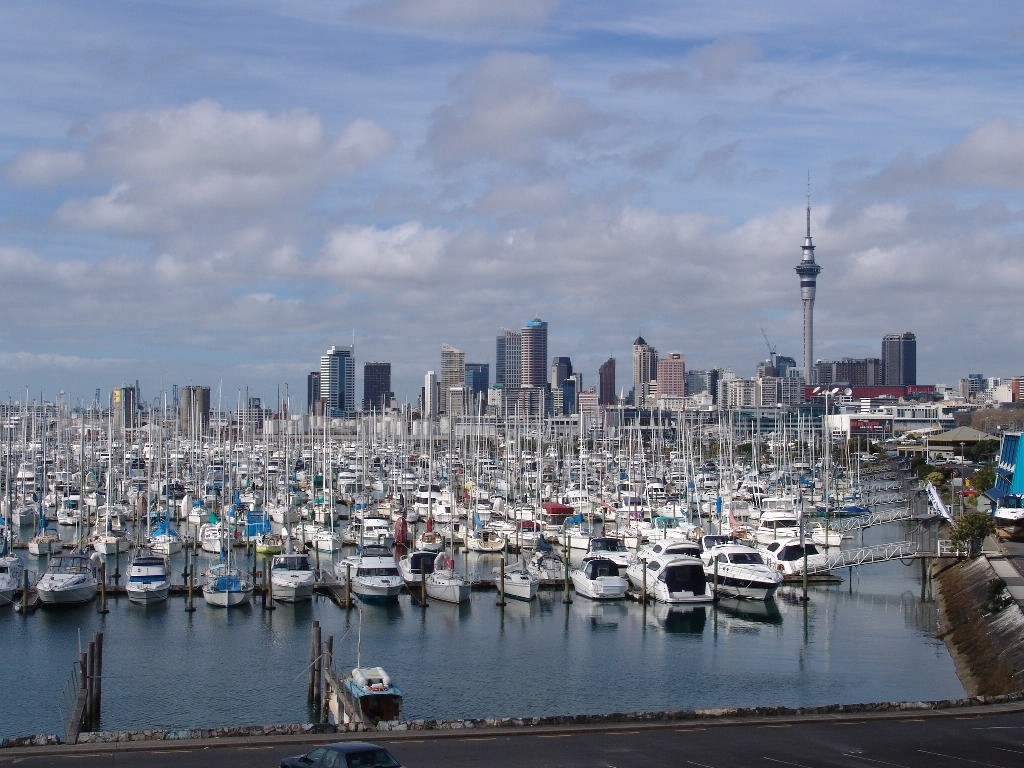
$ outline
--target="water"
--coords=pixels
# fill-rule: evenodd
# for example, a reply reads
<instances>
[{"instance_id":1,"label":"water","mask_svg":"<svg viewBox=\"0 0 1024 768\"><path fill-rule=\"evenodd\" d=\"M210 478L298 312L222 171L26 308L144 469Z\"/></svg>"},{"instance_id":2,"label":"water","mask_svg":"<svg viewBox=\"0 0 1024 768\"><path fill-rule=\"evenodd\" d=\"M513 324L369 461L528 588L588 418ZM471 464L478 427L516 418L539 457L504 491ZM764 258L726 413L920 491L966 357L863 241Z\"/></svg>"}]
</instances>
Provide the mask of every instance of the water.
<instances>
[{"instance_id":1,"label":"water","mask_svg":"<svg viewBox=\"0 0 1024 768\"><path fill-rule=\"evenodd\" d=\"M64 732L71 701L69 680L79 652L99 631L104 632L103 731L307 722L312 719L305 700L312 620L320 621L325 636L334 635L335 666L342 672L358 662L383 666L405 693L405 716L413 720L621 712L742 706L806 706L877 701L960 698L964 693L944 644L936 638L936 604L920 601L920 566L891 562L857 568L842 584L812 587L809 604L802 604L800 588L784 587L768 605L725 601L716 606L673 608L627 602L603 604L576 597L566 606L559 591L542 591L538 602L496 607L496 592L474 592L470 604L455 606L433 603L423 611L404 595L396 606L366 606L347 612L325 599L263 612L258 597L250 608L225 610L208 607L197 595L195 612L187 613L182 597L148 608L121 599L108 601L109 614L97 614L97 604L62 610L41 610L24 617L9 608L0 609L0 671L8 693L0 720L0 737ZM901 523L866 531L866 544L904 539Z\"/></svg>"}]
</instances>

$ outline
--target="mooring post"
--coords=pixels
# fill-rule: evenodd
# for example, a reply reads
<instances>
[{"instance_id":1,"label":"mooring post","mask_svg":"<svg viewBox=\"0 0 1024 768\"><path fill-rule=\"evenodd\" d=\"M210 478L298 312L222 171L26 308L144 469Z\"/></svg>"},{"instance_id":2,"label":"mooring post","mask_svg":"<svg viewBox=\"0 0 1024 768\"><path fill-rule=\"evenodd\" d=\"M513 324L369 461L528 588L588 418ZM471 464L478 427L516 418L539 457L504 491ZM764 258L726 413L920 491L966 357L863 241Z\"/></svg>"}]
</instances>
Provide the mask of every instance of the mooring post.
<instances>
[{"instance_id":1,"label":"mooring post","mask_svg":"<svg viewBox=\"0 0 1024 768\"><path fill-rule=\"evenodd\" d=\"M333 635L329 635L326 640L321 658L321 674L320 679L323 680L327 673L332 669L333 649ZM321 693L321 697L320 712L321 714L320 723L328 723L330 708L327 699L327 688L325 684Z\"/></svg>"},{"instance_id":2,"label":"mooring post","mask_svg":"<svg viewBox=\"0 0 1024 768\"><path fill-rule=\"evenodd\" d=\"M312 627L311 647L310 656L309 677L307 689L307 701L309 705L314 705L316 701L315 697L316 689L315 680L317 671L316 668L316 662L319 657L320 629L320 625L318 620L314 620Z\"/></svg>"},{"instance_id":3,"label":"mooring post","mask_svg":"<svg viewBox=\"0 0 1024 768\"><path fill-rule=\"evenodd\" d=\"M498 591L498 598L496 605L504 607L506 605L505 598L505 561L503 555L500 569Z\"/></svg>"},{"instance_id":4,"label":"mooring post","mask_svg":"<svg viewBox=\"0 0 1024 768\"><path fill-rule=\"evenodd\" d=\"M103 614L109 613L106 604L106 593L105 589L106 581L106 562L105 559L100 568L100 598L98 608L98 613Z\"/></svg>"}]
</instances>

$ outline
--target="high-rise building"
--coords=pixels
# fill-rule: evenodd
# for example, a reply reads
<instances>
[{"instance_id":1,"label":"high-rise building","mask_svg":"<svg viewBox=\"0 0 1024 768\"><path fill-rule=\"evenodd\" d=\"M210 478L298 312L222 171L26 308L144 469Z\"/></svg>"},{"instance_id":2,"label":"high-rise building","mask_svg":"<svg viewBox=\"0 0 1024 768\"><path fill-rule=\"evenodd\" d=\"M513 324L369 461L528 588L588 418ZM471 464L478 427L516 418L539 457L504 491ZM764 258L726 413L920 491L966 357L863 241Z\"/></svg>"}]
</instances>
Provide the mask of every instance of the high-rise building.
<instances>
[{"instance_id":1,"label":"high-rise building","mask_svg":"<svg viewBox=\"0 0 1024 768\"><path fill-rule=\"evenodd\" d=\"M307 374L307 413L310 414L322 413L320 397L320 371L313 371Z\"/></svg>"},{"instance_id":2,"label":"high-rise building","mask_svg":"<svg viewBox=\"0 0 1024 768\"><path fill-rule=\"evenodd\" d=\"M487 394L490 384L488 363L465 363L465 384L472 399L472 413L477 414L483 413L487 407Z\"/></svg>"},{"instance_id":3,"label":"high-rise building","mask_svg":"<svg viewBox=\"0 0 1024 768\"><path fill-rule=\"evenodd\" d=\"M680 353L670 353L658 360L657 367L657 387L659 397L684 397L686 380L685 357Z\"/></svg>"},{"instance_id":4,"label":"high-rise building","mask_svg":"<svg viewBox=\"0 0 1024 768\"><path fill-rule=\"evenodd\" d=\"M325 415L332 418L349 416L355 413L355 376L354 351L351 346L343 347L333 346L321 357L320 376L320 398L323 403Z\"/></svg>"},{"instance_id":5,"label":"high-rise building","mask_svg":"<svg viewBox=\"0 0 1024 768\"><path fill-rule=\"evenodd\" d=\"M111 399L111 404L113 428L117 430L131 430L140 426L139 409L140 398L138 384L134 386L127 386L115 388L112 392Z\"/></svg>"},{"instance_id":6,"label":"high-rise building","mask_svg":"<svg viewBox=\"0 0 1024 768\"><path fill-rule=\"evenodd\" d=\"M598 405L614 405L616 402L615 388L616 384L616 362L614 357L611 357L600 365L598 372Z\"/></svg>"},{"instance_id":7,"label":"high-rise building","mask_svg":"<svg viewBox=\"0 0 1024 768\"><path fill-rule=\"evenodd\" d=\"M552 361L550 380L553 388L557 388L566 379L573 375L572 363L570 358L566 356L556 356Z\"/></svg>"},{"instance_id":8,"label":"high-rise building","mask_svg":"<svg viewBox=\"0 0 1024 768\"><path fill-rule=\"evenodd\" d=\"M424 385L422 397L422 415L424 419L431 419L436 418L439 414L439 391L438 380L435 372L431 370L426 373L424 379Z\"/></svg>"},{"instance_id":9,"label":"high-rise building","mask_svg":"<svg viewBox=\"0 0 1024 768\"><path fill-rule=\"evenodd\" d=\"M633 403L639 406L645 405L652 392L651 382L656 381L658 377L658 363L657 350L646 342L641 335L634 340L632 357L633 367L632 373Z\"/></svg>"},{"instance_id":10,"label":"high-rise building","mask_svg":"<svg viewBox=\"0 0 1024 768\"><path fill-rule=\"evenodd\" d=\"M181 387L179 391L178 417L183 435L203 435L209 424L211 407L211 387L191 386Z\"/></svg>"},{"instance_id":11,"label":"high-rise building","mask_svg":"<svg viewBox=\"0 0 1024 768\"><path fill-rule=\"evenodd\" d=\"M504 329L498 333L496 343L495 386L507 389L518 389L521 385L521 334L517 331Z\"/></svg>"},{"instance_id":12,"label":"high-rise building","mask_svg":"<svg viewBox=\"0 0 1024 768\"><path fill-rule=\"evenodd\" d=\"M901 333L887 334L882 338L882 362L883 384L887 386L917 384L916 359L916 335L910 331Z\"/></svg>"},{"instance_id":13,"label":"high-rise building","mask_svg":"<svg viewBox=\"0 0 1024 768\"><path fill-rule=\"evenodd\" d=\"M548 382L547 375L547 358L548 327L547 322L535 317L525 325L521 331L521 388L545 388Z\"/></svg>"},{"instance_id":14,"label":"high-rise building","mask_svg":"<svg viewBox=\"0 0 1024 768\"><path fill-rule=\"evenodd\" d=\"M365 362L364 364L362 411L367 412L382 412L387 409L392 397L391 386L391 362Z\"/></svg>"},{"instance_id":15,"label":"high-rise building","mask_svg":"<svg viewBox=\"0 0 1024 768\"><path fill-rule=\"evenodd\" d=\"M806 229L805 240L803 245L801 262L794 268L799 277L803 314L803 375L807 383L817 383L812 378L814 360L813 355L813 314L816 290L816 279L822 268L815 261L815 247L811 236L810 219L810 196L808 192L806 215Z\"/></svg>"},{"instance_id":16,"label":"high-rise building","mask_svg":"<svg viewBox=\"0 0 1024 768\"><path fill-rule=\"evenodd\" d=\"M449 344L442 344L441 350L440 371L438 379L439 389L442 394L447 393L451 388L464 386L465 380L465 353ZM439 404L441 414L447 413L447 396L443 396Z\"/></svg>"}]
</instances>

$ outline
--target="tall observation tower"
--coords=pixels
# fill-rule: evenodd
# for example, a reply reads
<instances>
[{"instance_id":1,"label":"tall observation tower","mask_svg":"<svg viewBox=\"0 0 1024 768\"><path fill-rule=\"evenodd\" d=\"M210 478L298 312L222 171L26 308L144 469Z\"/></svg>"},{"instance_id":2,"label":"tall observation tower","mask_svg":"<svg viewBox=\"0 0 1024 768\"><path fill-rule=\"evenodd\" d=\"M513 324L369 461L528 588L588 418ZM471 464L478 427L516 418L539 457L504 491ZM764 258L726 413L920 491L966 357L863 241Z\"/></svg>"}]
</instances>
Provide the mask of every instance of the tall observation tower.
<instances>
[{"instance_id":1,"label":"tall observation tower","mask_svg":"<svg viewBox=\"0 0 1024 768\"><path fill-rule=\"evenodd\" d=\"M812 241L810 223L810 195L808 191L806 214L806 233L802 251L801 262L794 268L799 277L803 312L803 370L806 384L811 384L814 361L813 354L813 315L816 287L816 279L822 268L815 262L814 255L815 247Z\"/></svg>"}]
</instances>

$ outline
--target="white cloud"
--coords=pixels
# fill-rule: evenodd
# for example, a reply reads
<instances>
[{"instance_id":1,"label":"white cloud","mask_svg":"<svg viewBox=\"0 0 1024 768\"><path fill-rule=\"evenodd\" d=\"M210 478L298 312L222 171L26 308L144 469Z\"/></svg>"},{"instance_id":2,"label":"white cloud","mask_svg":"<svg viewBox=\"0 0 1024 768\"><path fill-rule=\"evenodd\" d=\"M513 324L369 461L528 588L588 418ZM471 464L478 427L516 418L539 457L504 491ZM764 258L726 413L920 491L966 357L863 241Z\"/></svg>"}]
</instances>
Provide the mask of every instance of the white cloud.
<instances>
[{"instance_id":1,"label":"white cloud","mask_svg":"<svg viewBox=\"0 0 1024 768\"><path fill-rule=\"evenodd\" d=\"M41 149L27 149L17 154L7 168L8 177L16 184L27 186L48 186L72 180L85 170L85 161L79 152Z\"/></svg>"},{"instance_id":2,"label":"white cloud","mask_svg":"<svg viewBox=\"0 0 1024 768\"><path fill-rule=\"evenodd\" d=\"M600 125L603 120L583 100L568 96L553 84L551 64L546 58L534 55L503 52L490 55L476 68L452 84L450 102L435 109L427 140L426 151L439 168L450 168L468 163L489 162L533 165L543 162L555 144L576 139Z\"/></svg>"}]
</instances>

